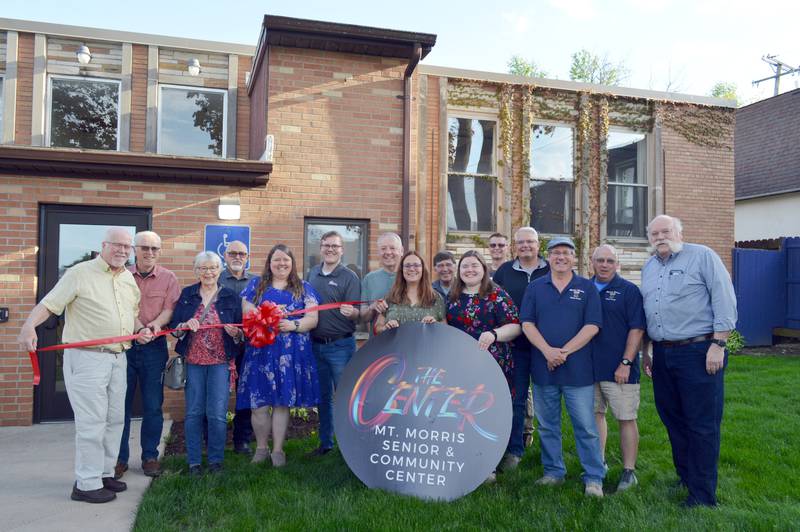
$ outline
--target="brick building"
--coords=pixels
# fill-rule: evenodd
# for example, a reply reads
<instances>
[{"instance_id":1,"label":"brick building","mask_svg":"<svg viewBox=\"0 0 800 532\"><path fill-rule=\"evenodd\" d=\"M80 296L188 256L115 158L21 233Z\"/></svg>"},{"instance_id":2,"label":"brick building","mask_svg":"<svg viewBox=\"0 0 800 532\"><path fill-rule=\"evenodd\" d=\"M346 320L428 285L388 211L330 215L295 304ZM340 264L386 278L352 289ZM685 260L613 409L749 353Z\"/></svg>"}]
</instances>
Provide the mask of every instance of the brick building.
<instances>
[{"instance_id":1,"label":"brick building","mask_svg":"<svg viewBox=\"0 0 800 532\"><path fill-rule=\"evenodd\" d=\"M0 324L0 425L19 425L71 417L57 356L42 354L42 385L33 389L28 354L21 353L14 338L31 307L54 285L63 269L99 249L98 236L108 224L154 230L163 237L162 264L175 271L184 285L192 282L191 261L196 252L219 245L205 242L212 229L250 227L251 269L261 271L267 250L278 241L293 247L304 272L317 261L318 235L334 226L345 235L345 261L360 274L378 266L374 240L384 231L399 232L408 246L430 257L440 248L482 247L487 235L532 222L546 235L571 234L581 242L583 269L589 248L607 238L623 247L626 274L635 277L646 255L643 225L653 215L664 211L684 218L687 239L710 244L727 261L733 241L733 112L723 100L417 65L435 45L435 35L266 16L256 47L14 20L0 19L0 187L2 236L0 307L9 308L9 321ZM56 319L40 328L41 344L56 343L60 325ZM183 394L169 392L164 410L180 417Z\"/></svg>"}]
</instances>

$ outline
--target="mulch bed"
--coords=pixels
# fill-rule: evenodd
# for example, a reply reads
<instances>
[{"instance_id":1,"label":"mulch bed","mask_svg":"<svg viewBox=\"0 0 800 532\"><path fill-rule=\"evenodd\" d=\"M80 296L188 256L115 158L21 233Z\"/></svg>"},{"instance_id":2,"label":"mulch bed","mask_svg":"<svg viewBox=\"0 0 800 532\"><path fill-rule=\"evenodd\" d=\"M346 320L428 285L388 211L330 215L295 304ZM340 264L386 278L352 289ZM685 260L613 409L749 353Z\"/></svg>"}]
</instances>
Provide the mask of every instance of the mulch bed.
<instances>
[{"instance_id":1,"label":"mulch bed","mask_svg":"<svg viewBox=\"0 0 800 532\"><path fill-rule=\"evenodd\" d=\"M792 339L793 340L786 341L769 346L743 348L740 354L751 355L771 355L794 356L800 356L800 341Z\"/></svg>"},{"instance_id":2,"label":"mulch bed","mask_svg":"<svg viewBox=\"0 0 800 532\"><path fill-rule=\"evenodd\" d=\"M307 420L294 416L290 417L290 422L288 430L287 438L294 439L298 439L307 437L317 430L319 425L319 419L316 409L307 409ZM173 421L170 432L165 445L165 456L182 455L186 453L185 444L184 421ZM227 447L233 448L233 425L229 422L227 434Z\"/></svg>"}]
</instances>

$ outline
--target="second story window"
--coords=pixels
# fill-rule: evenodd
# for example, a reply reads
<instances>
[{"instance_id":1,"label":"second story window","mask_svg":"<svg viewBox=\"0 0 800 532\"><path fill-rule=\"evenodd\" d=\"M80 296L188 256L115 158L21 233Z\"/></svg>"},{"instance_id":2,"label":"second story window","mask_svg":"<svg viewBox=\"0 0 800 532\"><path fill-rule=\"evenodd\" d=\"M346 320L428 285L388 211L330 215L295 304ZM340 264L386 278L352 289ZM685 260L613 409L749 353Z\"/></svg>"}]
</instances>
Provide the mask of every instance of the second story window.
<instances>
[{"instance_id":1,"label":"second story window","mask_svg":"<svg viewBox=\"0 0 800 532\"><path fill-rule=\"evenodd\" d=\"M531 224L538 232L546 234L571 234L573 229L574 194L573 189L574 174L573 167L574 154L573 149L573 129L566 126L539 124L533 124L531 134L530 165L530 198Z\"/></svg>"},{"instance_id":2,"label":"second story window","mask_svg":"<svg viewBox=\"0 0 800 532\"><path fill-rule=\"evenodd\" d=\"M119 128L119 107L120 81L85 78L59 77L52 76L49 81L48 114L49 125L48 134L48 146L55 147L106 150L118 150Z\"/></svg>"},{"instance_id":3,"label":"second story window","mask_svg":"<svg viewBox=\"0 0 800 532\"><path fill-rule=\"evenodd\" d=\"M648 219L648 189L646 175L646 134L611 130L608 135L607 142L608 157L607 232L608 237L623 237L646 238L646 227Z\"/></svg>"},{"instance_id":4,"label":"second story window","mask_svg":"<svg viewBox=\"0 0 800 532\"><path fill-rule=\"evenodd\" d=\"M495 137L496 121L467 118L450 118L448 122L448 198L447 221L448 230L463 231L493 231L495 227L495 195L497 175L495 168Z\"/></svg>"},{"instance_id":5,"label":"second story window","mask_svg":"<svg viewBox=\"0 0 800 532\"><path fill-rule=\"evenodd\" d=\"M203 157L226 157L225 141L226 135L227 91L207 88L161 85L159 89L158 120L158 153L164 154Z\"/></svg>"}]
</instances>

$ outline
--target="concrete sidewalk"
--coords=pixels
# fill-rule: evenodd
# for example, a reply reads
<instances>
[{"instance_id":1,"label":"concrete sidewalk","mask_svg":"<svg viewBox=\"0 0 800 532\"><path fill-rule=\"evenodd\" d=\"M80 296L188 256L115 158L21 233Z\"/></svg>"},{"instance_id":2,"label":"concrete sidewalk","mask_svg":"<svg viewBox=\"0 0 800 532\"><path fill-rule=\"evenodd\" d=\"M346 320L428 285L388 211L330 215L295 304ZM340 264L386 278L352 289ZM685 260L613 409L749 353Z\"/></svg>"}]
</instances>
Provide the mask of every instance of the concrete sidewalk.
<instances>
[{"instance_id":1,"label":"concrete sidewalk","mask_svg":"<svg viewBox=\"0 0 800 532\"><path fill-rule=\"evenodd\" d=\"M122 480L127 483L128 489L118 495L116 500L103 504L94 504L72 501L70 496L74 478L74 423L39 424L28 427L0 427L0 447L3 465L0 475L0 531L42 531L47 530L70 531L115 531L130 530L134 522L139 503L152 480L141 473L139 438L140 420L133 420L131 428L131 455L128 469ZM163 454L163 439L169 432L172 422L165 419L159 451Z\"/></svg>"}]
</instances>

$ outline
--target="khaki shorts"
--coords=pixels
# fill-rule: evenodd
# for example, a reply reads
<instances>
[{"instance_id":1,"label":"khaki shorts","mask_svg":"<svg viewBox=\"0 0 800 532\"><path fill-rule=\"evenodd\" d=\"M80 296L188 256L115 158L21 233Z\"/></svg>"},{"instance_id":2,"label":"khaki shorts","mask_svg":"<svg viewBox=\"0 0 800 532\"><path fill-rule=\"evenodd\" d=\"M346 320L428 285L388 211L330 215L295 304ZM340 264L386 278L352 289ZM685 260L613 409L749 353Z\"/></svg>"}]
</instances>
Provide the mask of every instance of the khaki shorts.
<instances>
[{"instance_id":1,"label":"khaki shorts","mask_svg":"<svg viewBox=\"0 0 800 532\"><path fill-rule=\"evenodd\" d=\"M613 416L619 421L637 420L637 418L640 401L640 384L619 384L609 381L595 382L594 393L595 414L605 414L610 405Z\"/></svg>"}]
</instances>

